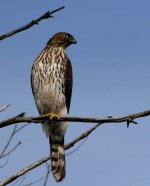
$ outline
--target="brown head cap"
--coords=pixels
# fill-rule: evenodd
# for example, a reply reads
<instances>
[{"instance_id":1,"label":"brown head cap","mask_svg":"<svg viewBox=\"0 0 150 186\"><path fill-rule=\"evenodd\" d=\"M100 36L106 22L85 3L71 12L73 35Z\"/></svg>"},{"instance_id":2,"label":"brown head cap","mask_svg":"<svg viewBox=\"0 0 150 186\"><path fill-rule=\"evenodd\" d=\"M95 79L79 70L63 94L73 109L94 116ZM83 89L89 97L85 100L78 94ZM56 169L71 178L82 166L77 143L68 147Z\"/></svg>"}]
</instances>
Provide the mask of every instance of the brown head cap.
<instances>
[{"instance_id":1,"label":"brown head cap","mask_svg":"<svg viewBox=\"0 0 150 186\"><path fill-rule=\"evenodd\" d=\"M77 42L74 37L70 34L65 32L60 32L56 34L48 41L47 45L52 46L56 46L54 45L59 46L61 46L65 48L66 48L70 45L72 44L76 44Z\"/></svg>"}]
</instances>

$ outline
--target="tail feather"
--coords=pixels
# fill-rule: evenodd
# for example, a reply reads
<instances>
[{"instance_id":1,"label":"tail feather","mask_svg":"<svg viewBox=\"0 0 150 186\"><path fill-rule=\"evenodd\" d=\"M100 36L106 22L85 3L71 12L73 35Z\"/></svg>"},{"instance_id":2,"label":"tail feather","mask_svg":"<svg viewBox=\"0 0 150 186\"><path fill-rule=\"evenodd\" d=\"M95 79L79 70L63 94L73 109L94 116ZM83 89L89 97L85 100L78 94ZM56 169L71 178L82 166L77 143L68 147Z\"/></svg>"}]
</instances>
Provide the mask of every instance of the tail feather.
<instances>
[{"instance_id":1,"label":"tail feather","mask_svg":"<svg viewBox=\"0 0 150 186\"><path fill-rule=\"evenodd\" d=\"M59 182L63 180L65 176L65 158L64 143L63 144L61 143L55 142L55 143L50 140L51 150L51 169L53 174L56 181Z\"/></svg>"}]
</instances>

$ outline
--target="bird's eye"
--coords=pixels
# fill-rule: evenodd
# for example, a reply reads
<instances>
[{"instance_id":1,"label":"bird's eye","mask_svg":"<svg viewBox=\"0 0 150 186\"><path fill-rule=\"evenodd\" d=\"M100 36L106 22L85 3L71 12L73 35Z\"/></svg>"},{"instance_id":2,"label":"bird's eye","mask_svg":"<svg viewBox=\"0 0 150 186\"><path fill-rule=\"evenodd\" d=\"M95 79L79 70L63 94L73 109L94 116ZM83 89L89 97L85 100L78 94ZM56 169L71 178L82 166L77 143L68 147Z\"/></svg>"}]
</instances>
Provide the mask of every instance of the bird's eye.
<instances>
[{"instance_id":1,"label":"bird's eye","mask_svg":"<svg viewBox=\"0 0 150 186\"><path fill-rule=\"evenodd\" d=\"M69 38L69 35L68 34L64 35L67 37L65 38Z\"/></svg>"}]
</instances>

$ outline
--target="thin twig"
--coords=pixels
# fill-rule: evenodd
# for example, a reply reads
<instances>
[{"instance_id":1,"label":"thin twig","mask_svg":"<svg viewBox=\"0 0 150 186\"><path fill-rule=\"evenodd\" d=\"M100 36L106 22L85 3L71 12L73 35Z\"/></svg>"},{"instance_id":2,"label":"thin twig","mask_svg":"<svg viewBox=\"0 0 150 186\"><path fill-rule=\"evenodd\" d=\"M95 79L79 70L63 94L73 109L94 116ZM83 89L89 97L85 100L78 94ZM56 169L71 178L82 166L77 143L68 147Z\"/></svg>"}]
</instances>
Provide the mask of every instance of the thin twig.
<instances>
[{"instance_id":1,"label":"thin twig","mask_svg":"<svg viewBox=\"0 0 150 186\"><path fill-rule=\"evenodd\" d=\"M21 144L20 140L13 148L9 150L10 151L0 156L0 158L3 158L9 155L14 151L16 150L19 145L21 145Z\"/></svg>"},{"instance_id":2,"label":"thin twig","mask_svg":"<svg viewBox=\"0 0 150 186\"><path fill-rule=\"evenodd\" d=\"M49 165L46 161L46 173L45 180L43 186L46 186L47 184L50 171L50 163Z\"/></svg>"},{"instance_id":3,"label":"thin twig","mask_svg":"<svg viewBox=\"0 0 150 186\"><path fill-rule=\"evenodd\" d=\"M21 142L20 141L6 153L7 150L10 145L11 142L16 133L17 133L23 129L27 126L29 125L27 124L26 124L18 128L17 125L18 124L16 124L13 129L11 135L10 135L8 140L1 153L0 154L0 159L1 159L9 155L18 148L19 145L21 145Z\"/></svg>"},{"instance_id":4,"label":"thin twig","mask_svg":"<svg viewBox=\"0 0 150 186\"><path fill-rule=\"evenodd\" d=\"M22 186L22 185L25 181L28 174L27 174L23 175L23 176L18 178L15 182L13 182L12 186L17 186L15 185L21 186Z\"/></svg>"},{"instance_id":5,"label":"thin twig","mask_svg":"<svg viewBox=\"0 0 150 186\"><path fill-rule=\"evenodd\" d=\"M0 40L2 40L20 32L28 29L34 25L38 25L38 23L42 20L47 19L53 17L52 14L53 14L65 8L64 6L61 7L56 9L52 11L48 11L41 16L34 20L33 20L30 22L26 24L25 25L18 28L14 30L0 36Z\"/></svg>"},{"instance_id":6,"label":"thin twig","mask_svg":"<svg viewBox=\"0 0 150 186\"><path fill-rule=\"evenodd\" d=\"M6 159L5 164L4 162L1 166L0 164L0 168L1 168L5 167L8 163L8 159Z\"/></svg>"},{"instance_id":7,"label":"thin twig","mask_svg":"<svg viewBox=\"0 0 150 186\"><path fill-rule=\"evenodd\" d=\"M86 137L76 148L66 154L66 156L68 156L79 150L83 145L86 141L87 139Z\"/></svg>"},{"instance_id":8,"label":"thin twig","mask_svg":"<svg viewBox=\"0 0 150 186\"><path fill-rule=\"evenodd\" d=\"M15 133L19 132L20 131L26 127L30 125L29 124L30 123L25 124L22 126L16 129Z\"/></svg>"},{"instance_id":9,"label":"thin twig","mask_svg":"<svg viewBox=\"0 0 150 186\"><path fill-rule=\"evenodd\" d=\"M46 116L26 117L24 112L16 116L0 122L0 128L1 128L17 123L21 123L25 122L30 123L43 123L53 121L61 122L63 121L78 122L95 123L119 123L124 122L136 124L138 123L133 120L135 119L143 117L150 116L150 110L145 110L145 111L132 114L120 117L110 117L110 116L106 118L96 118L78 117L73 116L71 117L65 117L55 118L51 118L46 115Z\"/></svg>"},{"instance_id":10,"label":"thin twig","mask_svg":"<svg viewBox=\"0 0 150 186\"><path fill-rule=\"evenodd\" d=\"M31 182L27 184L21 186L30 186L38 183L44 179L46 177L44 176L40 178Z\"/></svg>"},{"instance_id":11,"label":"thin twig","mask_svg":"<svg viewBox=\"0 0 150 186\"><path fill-rule=\"evenodd\" d=\"M5 110L11 105L9 103L8 105L4 105L4 106L0 108L0 112L4 111Z\"/></svg>"},{"instance_id":12,"label":"thin twig","mask_svg":"<svg viewBox=\"0 0 150 186\"><path fill-rule=\"evenodd\" d=\"M96 128L105 123L117 123L124 122L137 124L138 123L134 121L134 119L143 117L148 116L150 115L150 110L147 110L145 111L129 115L126 116L113 118L114 117L102 118L90 118L72 117L60 117L59 119L53 118L51 119L47 116L29 117L25 117L25 113L22 113L16 116L4 121L0 122L0 127L5 127L15 123L27 122L30 123L32 122L37 123L43 123L46 121L58 121L56 122L65 121L84 122L95 123L99 123L93 127L89 130L83 133L82 135L75 139L71 142L69 144L65 145L65 150L67 150L72 147L79 141L85 138L91 134ZM3 186L8 184L12 182L21 176L35 168L39 166L47 161L52 157L49 155L34 163L26 167L4 181L0 183L0 186Z\"/></svg>"},{"instance_id":13,"label":"thin twig","mask_svg":"<svg viewBox=\"0 0 150 186\"><path fill-rule=\"evenodd\" d=\"M26 167L21 170L15 174L8 178L2 182L1 181L0 186L4 186L12 182L21 176L30 171L33 169L34 169L47 161L51 159L51 156L49 155L45 157ZM67 150L74 146L76 143L85 138L89 136L95 129L101 125L102 125L102 123L98 123L100 124L97 124L93 127L85 132L77 138L75 139L71 142L65 145L65 150Z\"/></svg>"},{"instance_id":14,"label":"thin twig","mask_svg":"<svg viewBox=\"0 0 150 186\"><path fill-rule=\"evenodd\" d=\"M4 157L4 155L6 151L12 140L15 133L16 127L17 129L17 123L14 127L12 132L3 150L0 155L0 158Z\"/></svg>"}]
</instances>

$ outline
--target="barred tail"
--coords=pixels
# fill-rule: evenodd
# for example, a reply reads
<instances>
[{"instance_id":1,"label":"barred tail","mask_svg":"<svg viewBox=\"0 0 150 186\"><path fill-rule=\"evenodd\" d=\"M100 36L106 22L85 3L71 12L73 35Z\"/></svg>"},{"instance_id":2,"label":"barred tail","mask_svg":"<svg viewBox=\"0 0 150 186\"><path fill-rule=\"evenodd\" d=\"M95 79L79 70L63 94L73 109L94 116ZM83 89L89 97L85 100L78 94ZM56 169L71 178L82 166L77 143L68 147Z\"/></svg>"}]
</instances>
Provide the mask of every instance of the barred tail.
<instances>
[{"instance_id":1,"label":"barred tail","mask_svg":"<svg viewBox=\"0 0 150 186\"><path fill-rule=\"evenodd\" d=\"M63 143L57 142L57 143L52 142L52 140L50 140L51 150L51 169L54 177L57 182L59 182L63 180L65 176L65 157L64 144L64 140Z\"/></svg>"}]
</instances>

